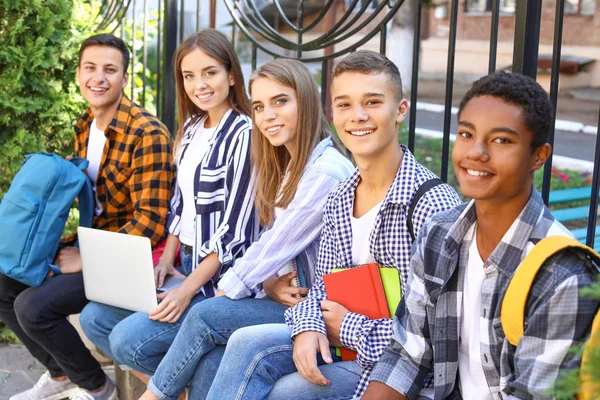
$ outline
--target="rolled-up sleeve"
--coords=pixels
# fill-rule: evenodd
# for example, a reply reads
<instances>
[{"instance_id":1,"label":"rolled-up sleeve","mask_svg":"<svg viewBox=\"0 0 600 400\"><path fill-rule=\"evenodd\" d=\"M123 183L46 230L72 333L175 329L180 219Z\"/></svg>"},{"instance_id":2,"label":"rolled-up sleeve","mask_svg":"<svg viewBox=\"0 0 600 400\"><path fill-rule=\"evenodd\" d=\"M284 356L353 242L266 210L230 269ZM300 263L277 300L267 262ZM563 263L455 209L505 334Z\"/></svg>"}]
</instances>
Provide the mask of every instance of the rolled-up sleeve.
<instances>
[{"instance_id":1,"label":"rolled-up sleeve","mask_svg":"<svg viewBox=\"0 0 600 400\"><path fill-rule=\"evenodd\" d=\"M257 242L253 243L243 257L235 262L234 266L227 271L219 283L219 288L225 291L228 297L236 299L250 296L262 282L274 275L277 271L303 251L320 236L324 209L328 195L339 183L338 179L324 173L307 173L300 182L293 200L289 205L274 222L273 226L263 234Z\"/></svg>"}]
</instances>

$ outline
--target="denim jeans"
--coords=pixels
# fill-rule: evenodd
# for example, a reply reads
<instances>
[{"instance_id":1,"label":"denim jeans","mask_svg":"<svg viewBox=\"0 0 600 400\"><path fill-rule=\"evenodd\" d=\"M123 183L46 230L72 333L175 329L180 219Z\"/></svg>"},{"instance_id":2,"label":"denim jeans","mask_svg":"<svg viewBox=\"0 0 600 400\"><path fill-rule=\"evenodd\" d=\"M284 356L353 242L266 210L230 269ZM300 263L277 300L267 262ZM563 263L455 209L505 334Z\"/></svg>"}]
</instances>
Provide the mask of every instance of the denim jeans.
<instances>
[{"instance_id":1,"label":"denim jeans","mask_svg":"<svg viewBox=\"0 0 600 400\"><path fill-rule=\"evenodd\" d=\"M153 374L175 338L183 322L193 305L197 304L205 299L202 294L197 294L192 300L186 311L176 323L166 323L150 320L147 313L135 312L95 302L89 303L82 312L80 318L81 327L90 340L119 365L124 365L147 374ZM181 252L182 267L178 270L187 276L191 271L192 255Z\"/></svg>"},{"instance_id":2,"label":"denim jeans","mask_svg":"<svg viewBox=\"0 0 600 400\"><path fill-rule=\"evenodd\" d=\"M317 361L322 374L330 380L331 384L326 386L312 384L298 373L292 358L293 345L290 339L290 328L283 324L269 324L240 329L231 336L216 376L206 399L250 400L267 398L273 400L352 399L363 370L355 361L341 361L332 347L333 364L326 364L319 355Z\"/></svg>"},{"instance_id":3,"label":"denim jeans","mask_svg":"<svg viewBox=\"0 0 600 400\"><path fill-rule=\"evenodd\" d=\"M0 319L12 330L33 356L47 368L52 377L68 376L72 382L87 390L95 390L104 385L106 377L100 365L85 346L76 330L67 320L67 316L80 313L88 301L85 296L82 273L58 275L45 279L41 286L34 289L0 273Z\"/></svg>"},{"instance_id":4,"label":"denim jeans","mask_svg":"<svg viewBox=\"0 0 600 400\"><path fill-rule=\"evenodd\" d=\"M243 327L266 323L282 323L284 319L284 313L287 307L268 298L258 299L249 298L237 300L232 300L226 297L214 297L194 306L189 313L171 347L150 381L148 387L156 396L162 399L175 399L191 381L190 398L195 400L205 398L221 360L224 351L224 347L232 333Z\"/></svg>"}]
</instances>

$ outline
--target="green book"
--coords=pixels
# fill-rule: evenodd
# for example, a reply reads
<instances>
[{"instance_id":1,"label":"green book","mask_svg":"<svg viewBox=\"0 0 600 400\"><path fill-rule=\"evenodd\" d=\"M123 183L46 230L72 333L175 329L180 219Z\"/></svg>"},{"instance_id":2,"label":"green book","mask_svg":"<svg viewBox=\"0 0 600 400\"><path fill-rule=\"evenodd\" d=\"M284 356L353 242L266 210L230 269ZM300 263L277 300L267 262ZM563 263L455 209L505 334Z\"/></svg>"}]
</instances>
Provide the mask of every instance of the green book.
<instances>
[{"instance_id":1,"label":"green book","mask_svg":"<svg viewBox=\"0 0 600 400\"><path fill-rule=\"evenodd\" d=\"M398 270L394 268L381 267L379 269L386 298L391 317L393 318L395 314L401 298L401 290L399 272ZM333 269L332 272L333 273L342 271L346 269ZM341 356L339 348L336 348L336 355Z\"/></svg>"}]
</instances>

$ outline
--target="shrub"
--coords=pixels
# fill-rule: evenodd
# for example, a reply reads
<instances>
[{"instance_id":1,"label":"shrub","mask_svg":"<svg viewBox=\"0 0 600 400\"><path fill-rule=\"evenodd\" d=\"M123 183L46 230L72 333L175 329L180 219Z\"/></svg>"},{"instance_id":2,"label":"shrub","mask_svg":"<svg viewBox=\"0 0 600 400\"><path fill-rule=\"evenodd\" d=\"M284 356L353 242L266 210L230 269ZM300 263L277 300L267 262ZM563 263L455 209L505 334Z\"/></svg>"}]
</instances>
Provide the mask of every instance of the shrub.
<instances>
[{"instance_id":1,"label":"shrub","mask_svg":"<svg viewBox=\"0 0 600 400\"><path fill-rule=\"evenodd\" d=\"M75 1L79 12L84 0L0 0L0 85L3 89L0 93L0 167L0 199L7 190L25 154L44 150L64 155L73 153L73 122L85 107L81 97L77 93L75 74L77 62L77 52L82 35L90 34L90 24L71 17Z\"/></svg>"}]
</instances>

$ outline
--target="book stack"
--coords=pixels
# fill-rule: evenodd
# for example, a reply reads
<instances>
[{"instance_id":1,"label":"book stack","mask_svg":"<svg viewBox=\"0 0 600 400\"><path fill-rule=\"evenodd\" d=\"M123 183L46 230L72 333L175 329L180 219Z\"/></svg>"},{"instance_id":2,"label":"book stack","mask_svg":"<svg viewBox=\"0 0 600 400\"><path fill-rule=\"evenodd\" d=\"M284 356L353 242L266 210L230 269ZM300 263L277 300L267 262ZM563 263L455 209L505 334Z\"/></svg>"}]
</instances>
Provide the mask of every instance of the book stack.
<instances>
[{"instance_id":1,"label":"book stack","mask_svg":"<svg viewBox=\"0 0 600 400\"><path fill-rule=\"evenodd\" d=\"M394 315L400 299L400 280L398 270L391 268L380 268L378 264L374 263L347 269L334 269L332 273L323 276L324 283L328 299L342 305L352 312L364 315L373 320L384 318L390 318ZM344 361L356 359L356 352L342 347L338 353Z\"/></svg>"}]
</instances>

